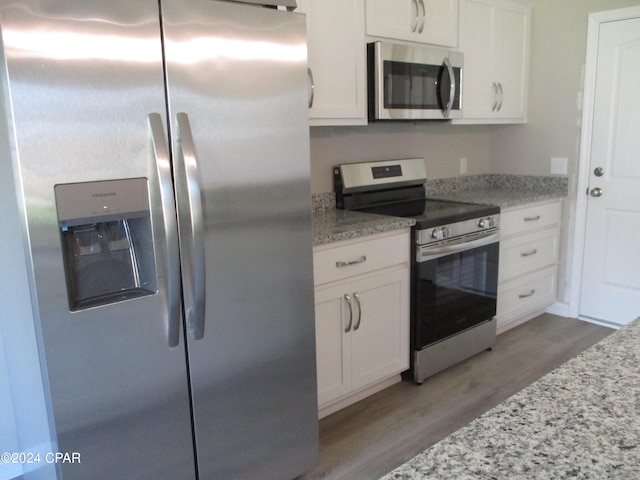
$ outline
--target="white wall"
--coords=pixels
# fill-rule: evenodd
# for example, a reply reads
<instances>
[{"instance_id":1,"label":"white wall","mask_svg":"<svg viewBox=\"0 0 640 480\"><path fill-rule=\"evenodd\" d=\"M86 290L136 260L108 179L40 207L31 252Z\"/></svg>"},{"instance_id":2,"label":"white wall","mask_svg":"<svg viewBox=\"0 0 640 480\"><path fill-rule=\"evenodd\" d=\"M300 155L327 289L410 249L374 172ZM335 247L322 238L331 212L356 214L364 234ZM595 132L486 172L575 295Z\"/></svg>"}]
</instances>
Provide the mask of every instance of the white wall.
<instances>
[{"instance_id":1,"label":"white wall","mask_svg":"<svg viewBox=\"0 0 640 480\"><path fill-rule=\"evenodd\" d=\"M577 192L578 169L581 126L584 65L586 57L587 23L589 13L640 5L640 0L535 0L532 11L532 39L531 43L528 124L493 128L491 142L491 171L497 173L511 173L537 175L550 174L550 157L564 157L568 158L569 196L564 203L558 295L559 301L567 303L572 282L569 262L573 253L575 215Z\"/></svg>"},{"instance_id":2,"label":"white wall","mask_svg":"<svg viewBox=\"0 0 640 480\"><path fill-rule=\"evenodd\" d=\"M467 174L481 174L490 172L491 127L483 126L455 126L435 122L417 123L383 123L357 127L311 127L311 179L312 193L323 193L333 191L331 176L332 166L341 163L420 157L425 158L429 179L453 177L460 174L460 157L468 157Z\"/></svg>"}]
</instances>

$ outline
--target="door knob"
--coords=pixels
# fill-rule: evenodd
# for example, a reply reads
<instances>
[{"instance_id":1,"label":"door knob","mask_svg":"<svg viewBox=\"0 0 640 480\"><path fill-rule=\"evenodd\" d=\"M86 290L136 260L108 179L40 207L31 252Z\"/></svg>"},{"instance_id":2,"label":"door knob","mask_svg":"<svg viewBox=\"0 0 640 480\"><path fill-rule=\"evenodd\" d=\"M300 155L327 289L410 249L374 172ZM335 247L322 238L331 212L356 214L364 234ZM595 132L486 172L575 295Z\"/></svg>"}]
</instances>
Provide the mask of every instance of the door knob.
<instances>
[{"instance_id":1,"label":"door knob","mask_svg":"<svg viewBox=\"0 0 640 480\"><path fill-rule=\"evenodd\" d=\"M592 197L598 197L602 196L603 192L601 188L597 187L593 189L592 189L590 193Z\"/></svg>"}]
</instances>

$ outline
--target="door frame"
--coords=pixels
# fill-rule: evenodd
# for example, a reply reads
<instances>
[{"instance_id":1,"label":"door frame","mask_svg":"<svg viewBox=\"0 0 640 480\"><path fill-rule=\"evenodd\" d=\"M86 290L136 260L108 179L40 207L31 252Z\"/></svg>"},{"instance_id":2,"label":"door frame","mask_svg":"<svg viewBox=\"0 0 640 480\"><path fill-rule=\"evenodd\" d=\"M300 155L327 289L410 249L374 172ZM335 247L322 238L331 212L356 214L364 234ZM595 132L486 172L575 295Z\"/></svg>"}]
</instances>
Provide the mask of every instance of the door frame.
<instances>
[{"instance_id":1,"label":"door frame","mask_svg":"<svg viewBox=\"0 0 640 480\"><path fill-rule=\"evenodd\" d=\"M571 285L569 299L569 317L578 318L594 323L598 323L611 327L611 324L579 316L579 312L582 289L582 280L587 220L587 208L588 196L582 192L587 192L589 184L593 118L595 98L595 89L600 25L609 22L625 20L640 17L640 6L624 8L589 14L588 21L586 56L584 76L583 105L581 124L580 150L578 168L578 177L576 207L576 213L573 240L573 255L571 265Z\"/></svg>"}]
</instances>

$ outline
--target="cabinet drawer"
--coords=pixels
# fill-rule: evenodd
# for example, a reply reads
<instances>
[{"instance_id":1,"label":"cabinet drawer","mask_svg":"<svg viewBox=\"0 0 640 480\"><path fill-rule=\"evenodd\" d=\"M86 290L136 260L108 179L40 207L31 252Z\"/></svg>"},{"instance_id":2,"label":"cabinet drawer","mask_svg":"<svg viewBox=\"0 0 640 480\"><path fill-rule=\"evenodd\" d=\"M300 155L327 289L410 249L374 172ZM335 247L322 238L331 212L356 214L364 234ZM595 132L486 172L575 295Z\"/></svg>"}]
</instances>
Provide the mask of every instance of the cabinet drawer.
<instances>
[{"instance_id":1,"label":"cabinet drawer","mask_svg":"<svg viewBox=\"0 0 640 480\"><path fill-rule=\"evenodd\" d=\"M558 262L560 229L556 227L534 232L527 235L512 237L500 242L499 277L499 282L502 283L520 275L526 274L547 266L554 265Z\"/></svg>"},{"instance_id":2,"label":"cabinet drawer","mask_svg":"<svg viewBox=\"0 0 640 480\"><path fill-rule=\"evenodd\" d=\"M561 215L561 209L560 200L552 203L539 204L523 208L511 210L507 210L501 213L500 225L501 237L505 238L511 235L523 233L533 230L548 227L554 225L559 224Z\"/></svg>"},{"instance_id":3,"label":"cabinet drawer","mask_svg":"<svg viewBox=\"0 0 640 480\"><path fill-rule=\"evenodd\" d=\"M314 284L319 285L329 282L343 279L409 261L410 243L409 239L410 235L408 231L402 233L385 236L368 237L366 240L342 242L338 243L333 246L324 246L314 249L313 257L314 261Z\"/></svg>"},{"instance_id":4,"label":"cabinet drawer","mask_svg":"<svg viewBox=\"0 0 640 480\"><path fill-rule=\"evenodd\" d=\"M535 311L543 309L555 302L557 277L557 267L553 266L525 276L505 283L498 287L497 315L499 322L508 322L519 317Z\"/></svg>"}]
</instances>

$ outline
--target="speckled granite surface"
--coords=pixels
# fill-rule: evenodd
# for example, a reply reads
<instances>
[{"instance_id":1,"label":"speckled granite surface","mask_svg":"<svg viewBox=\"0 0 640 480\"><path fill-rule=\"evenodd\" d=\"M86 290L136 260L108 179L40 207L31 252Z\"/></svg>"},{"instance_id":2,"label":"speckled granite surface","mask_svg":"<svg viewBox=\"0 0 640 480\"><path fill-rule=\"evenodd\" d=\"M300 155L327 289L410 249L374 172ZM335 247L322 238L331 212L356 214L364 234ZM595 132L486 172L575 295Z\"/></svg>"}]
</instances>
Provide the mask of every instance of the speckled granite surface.
<instances>
[{"instance_id":1,"label":"speckled granite surface","mask_svg":"<svg viewBox=\"0 0 640 480\"><path fill-rule=\"evenodd\" d=\"M481 479L640 479L640 318L626 327L614 333L467 425L384 477L383 480L402 479L476 480Z\"/></svg>"},{"instance_id":2,"label":"speckled granite surface","mask_svg":"<svg viewBox=\"0 0 640 480\"><path fill-rule=\"evenodd\" d=\"M568 192L568 177L486 174L468 176L446 179L428 180L426 184L426 193L429 198L463 202L496 205L503 208L552 199L565 197Z\"/></svg>"},{"instance_id":3,"label":"speckled granite surface","mask_svg":"<svg viewBox=\"0 0 640 480\"><path fill-rule=\"evenodd\" d=\"M548 177L513 175L484 174L426 181L426 191L429 198L472 203L499 205L503 208L529 203L563 197L567 195L568 181L566 177ZM335 193L312 194L313 222L313 245L320 245L408 227L414 224L414 220L401 218L342 211L335 209Z\"/></svg>"},{"instance_id":4,"label":"speckled granite surface","mask_svg":"<svg viewBox=\"0 0 640 480\"><path fill-rule=\"evenodd\" d=\"M315 212L313 216L313 245L316 246L343 240L361 237L410 227L415 224L415 220L411 219L340 210L333 210Z\"/></svg>"},{"instance_id":5,"label":"speckled granite surface","mask_svg":"<svg viewBox=\"0 0 640 480\"><path fill-rule=\"evenodd\" d=\"M313 222L313 246L321 245L338 241L361 237L410 227L416 223L413 219L386 216L341 210L336 210L334 193L312 194Z\"/></svg>"}]
</instances>

